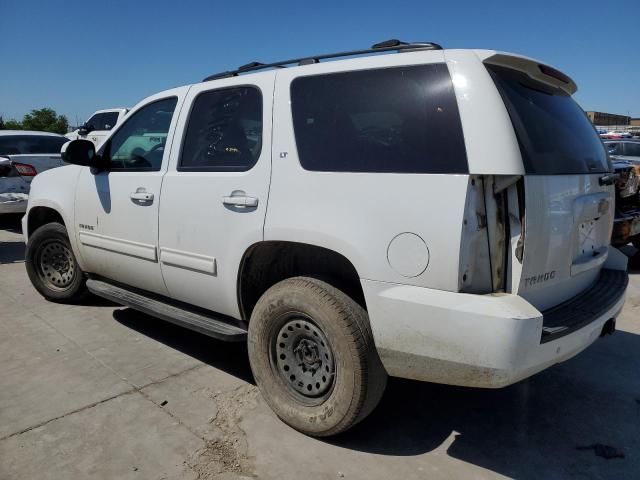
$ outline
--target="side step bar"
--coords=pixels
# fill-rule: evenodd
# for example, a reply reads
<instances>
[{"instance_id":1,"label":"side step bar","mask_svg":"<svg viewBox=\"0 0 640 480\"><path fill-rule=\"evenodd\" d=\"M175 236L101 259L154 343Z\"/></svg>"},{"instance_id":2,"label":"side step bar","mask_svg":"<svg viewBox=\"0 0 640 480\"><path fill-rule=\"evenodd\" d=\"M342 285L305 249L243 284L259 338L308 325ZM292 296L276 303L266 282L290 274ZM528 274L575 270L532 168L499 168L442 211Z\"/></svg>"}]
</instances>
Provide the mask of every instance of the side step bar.
<instances>
[{"instance_id":1,"label":"side step bar","mask_svg":"<svg viewBox=\"0 0 640 480\"><path fill-rule=\"evenodd\" d=\"M245 341L248 332L238 324L234 324L234 320L215 316L211 313L204 314L163 300L158 297L121 287L97 279L89 279L86 284L88 289L94 294L117 303L170 322L221 340L234 342Z\"/></svg>"}]
</instances>

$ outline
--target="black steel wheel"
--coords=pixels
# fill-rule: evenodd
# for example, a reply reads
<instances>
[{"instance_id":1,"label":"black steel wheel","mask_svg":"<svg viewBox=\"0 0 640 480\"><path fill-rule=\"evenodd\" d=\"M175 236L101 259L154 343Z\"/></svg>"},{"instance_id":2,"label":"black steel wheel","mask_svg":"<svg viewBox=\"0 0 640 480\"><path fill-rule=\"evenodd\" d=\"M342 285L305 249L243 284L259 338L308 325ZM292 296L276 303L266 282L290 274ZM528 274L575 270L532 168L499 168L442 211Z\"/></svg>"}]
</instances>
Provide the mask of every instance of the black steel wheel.
<instances>
[{"instance_id":1,"label":"black steel wheel","mask_svg":"<svg viewBox=\"0 0 640 480\"><path fill-rule=\"evenodd\" d=\"M276 370L283 382L289 389L290 393L302 403L310 405L316 405L321 403L331 394L335 376L335 365L330 344L322 330L310 319L300 313L292 313L286 320L282 327L271 342L272 348L272 368Z\"/></svg>"},{"instance_id":2,"label":"black steel wheel","mask_svg":"<svg viewBox=\"0 0 640 480\"><path fill-rule=\"evenodd\" d=\"M366 311L346 294L326 282L311 277L296 277L279 282L264 293L254 308L250 319L248 335L248 352L254 378L266 402L283 421L301 432L314 436L331 436L345 431L366 417L377 405L385 389L387 376L376 350Z\"/></svg>"},{"instance_id":3,"label":"black steel wheel","mask_svg":"<svg viewBox=\"0 0 640 480\"><path fill-rule=\"evenodd\" d=\"M38 245L36 252L36 262L35 267L40 281L50 289L63 291L72 284L76 271L76 267L75 260L71 251L67 244L58 238L52 238L44 241Z\"/></svg>"},{"instance_id":4,"label":"black steel wheel","mask_svg":"<svg viewBox=\"0 0 640 480\"><path fill-rule=\"evenodd\" d=\"M77 263L70 244L66 228L58 223L49 223L40 227L29 237L27 245L25 263L28 275L34 287L48 300L73 303L82 299L88 294L85 283L85 275Z\"/></svg>"}]
</instances>

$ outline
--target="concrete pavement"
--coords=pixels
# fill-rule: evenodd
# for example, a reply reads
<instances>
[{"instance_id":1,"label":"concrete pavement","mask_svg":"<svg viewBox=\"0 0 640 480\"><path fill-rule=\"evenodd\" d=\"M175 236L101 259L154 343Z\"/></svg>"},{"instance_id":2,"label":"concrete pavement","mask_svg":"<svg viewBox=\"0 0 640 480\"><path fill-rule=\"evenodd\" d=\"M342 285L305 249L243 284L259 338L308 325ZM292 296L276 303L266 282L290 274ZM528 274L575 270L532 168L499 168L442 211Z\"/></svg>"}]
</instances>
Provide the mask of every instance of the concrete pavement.
<instances>
[{"instance_id":1,"label":"concrete pavement","mask_svg":"<svg viewBox=\"0 0 640 480\"><path fill-rule=\"evenodd\" d=\"M337 439L319 440L306 437L283 425L268 409L253 384L244 345L222 343L128 309L97 300L79 307L46 303L30 285L23 265L24 251L16 220L2 220L0 235L0 479L253 479L371 479L532 478L558 479L569 478L636 479L640 472L640 274L632 274L628 298L615 335L604 338L575 358L509 388L494 391L459 388L392 379L380 406L366 421ZM595 454L622 453L624 458L607 459Z\"/></svg>"}]
</instances>

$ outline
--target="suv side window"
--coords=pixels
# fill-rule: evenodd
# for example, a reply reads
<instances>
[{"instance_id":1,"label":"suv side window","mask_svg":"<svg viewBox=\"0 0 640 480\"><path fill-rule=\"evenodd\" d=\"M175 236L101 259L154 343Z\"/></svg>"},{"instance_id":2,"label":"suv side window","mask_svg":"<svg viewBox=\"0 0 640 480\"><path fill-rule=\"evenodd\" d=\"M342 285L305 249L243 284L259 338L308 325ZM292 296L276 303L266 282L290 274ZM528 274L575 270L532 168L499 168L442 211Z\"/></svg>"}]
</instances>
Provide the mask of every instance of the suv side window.
<instances>
[{"instance_id":1,"label":"suv side window","mask_svg":"<svg viewBox=\"0 0 640 480\"><path fill-rule=\"evenodd\" d=\"M87 126L91 126L94 130L100 130L101 128L102 114L94 114L86 123Z\"/></svg>"},{"instance_id":2,"label":"suv side window","mask_svg":"<svg viewBox=\"0 0 640 480\"><path fill-rule=\"evenodd\" d=\"M118 117L118 112L108 112L103 114L103 117L100 126L99 130L110 130L116 125Z\"/></svg>"},{"instance_id":3,"label":"suv side window","mask_svg":"<svg viewBox=\"0 0 640 480\"><path fill-rule=\"evenodd\" d=\"M326 171L398 173L469 173L462 128L452 82L447 66L443 63L353 71L300 77L291 83L292 112L296 142L301 165L307 170Z\"/></svg>"},{"instance_id":4,"label":"suv side window","mask_svg":"<svg viewBox=\"0 0 640 480\"><path fill-rule=\"evenodd\" d=\"M629 156L640 157L640 143L626 142L624 144L624 154L625 156Z\"/></svg>"},{"instance_id":5,"label":"suv side window","mask_svg":"<svg viewBox=\"0 0 640 480\"><path fill-rule=\"evenodd\" d=\"M186 129L178 171L246 171L252 168L260 156L262 144L262 119L263 109L261 92L256 86L243 86L203 92L195 98Z\"/></svg>"},{"instance_id":6,"label":"suv side window","mask_svg":"<svg viewBox=\"0 0 640 480\"><path fill-rule=\"evenodd\" d=\"M177 101L176 96L156 101L143 107L132 115L115 133L106 144L103 153L104 157L109 164L112 171L124 170L129 171L158 171L161 167L165 143Z\"/></svg>"}]
</instances>

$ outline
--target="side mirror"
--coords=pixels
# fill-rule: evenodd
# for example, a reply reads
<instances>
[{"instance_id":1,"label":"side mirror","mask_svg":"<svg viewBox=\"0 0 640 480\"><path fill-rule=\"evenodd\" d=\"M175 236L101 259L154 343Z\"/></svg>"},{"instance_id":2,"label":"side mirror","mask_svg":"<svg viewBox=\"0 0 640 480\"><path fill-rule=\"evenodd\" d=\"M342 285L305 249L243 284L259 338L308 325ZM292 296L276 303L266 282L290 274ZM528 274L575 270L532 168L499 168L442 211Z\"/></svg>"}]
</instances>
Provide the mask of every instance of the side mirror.
<instances>
[{"instance_id":1,"label":"side mirror","mask_svg":"<svg viewBox=\"0 0 640 480\"><path fill-rule=\"evenodd\" d=\"M95 145L90 141L82 139L77 139L63 145L62 158L65 162L72 164L100 169L102 169L102 160L101 156L97 155L95 149Z\"/></svg>"},{"instance_id":2,"label":"side mirror","mask_svg":"<svg viewBox=\"0 0 640 480\"><path fill-rule=\"evenodd\" d=\"M85 123L85 124L81 126L78 132L81 135L86 135L95 130L95 128L91 125Z\"/></svg>"}]
</instances>

